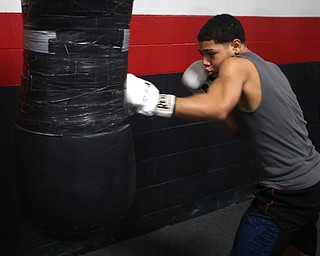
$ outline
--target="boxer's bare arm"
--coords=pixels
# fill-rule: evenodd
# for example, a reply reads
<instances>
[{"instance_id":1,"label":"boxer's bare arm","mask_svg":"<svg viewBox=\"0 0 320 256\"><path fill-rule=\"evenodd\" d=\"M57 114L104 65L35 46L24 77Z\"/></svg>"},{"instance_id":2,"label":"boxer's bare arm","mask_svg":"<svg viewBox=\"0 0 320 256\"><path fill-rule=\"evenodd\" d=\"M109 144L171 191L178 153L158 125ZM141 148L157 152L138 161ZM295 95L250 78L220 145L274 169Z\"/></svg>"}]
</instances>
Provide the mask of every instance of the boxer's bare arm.
<instances>
[{"instance_id":1,"label":"boxer's bare arm","mask_svg":"<svg viewBox=\"0 0 320 256\"><path fill-rule=\"evenodd\" d=\"M216 120L225 121L229 116L231 112L237 105L241 99L243 91L243 87L246 82L249 75L246 69L246 65L247 61L239 58L227 58L221 65L218 76L214 81L207 94L201 94L183 98L177 98L176 101L174 117L196 120Z\"/></svg>"},{"instance_id":2,"label":"boxer's bare arm","mask_svg":"<svg viewBox=\"0 0 320 256\"><path fill-rule=\"evenodd\" d=\"M224 60L220 67L219 74L212 83L207 93L199 94L183 98L177 98L173 95L159 94L159 90L151 83L145 80L138 78L133 75L128 74L125 93L126 104L136 112L148 116L156 115L165 117L169 117L173 116L186 119L195 120L217 120L225 122L235 107L241 108L247 111L253 111L259 105L261 97L261 90L259 76L252 62L243 58L230 57Z\"/></svg>"}]
</instances>

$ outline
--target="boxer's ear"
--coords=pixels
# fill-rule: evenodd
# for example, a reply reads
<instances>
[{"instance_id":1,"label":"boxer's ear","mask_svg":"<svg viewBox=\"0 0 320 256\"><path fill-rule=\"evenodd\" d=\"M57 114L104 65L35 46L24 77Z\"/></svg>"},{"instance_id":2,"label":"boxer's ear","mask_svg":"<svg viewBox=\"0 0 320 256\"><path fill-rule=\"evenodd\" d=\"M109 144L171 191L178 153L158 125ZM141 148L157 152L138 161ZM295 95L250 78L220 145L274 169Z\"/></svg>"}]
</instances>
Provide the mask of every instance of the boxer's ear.
<instances>
[{"instance_id":1,"label":"boxer's ear","mask_svg":"<svg viewBox=\"0 0 320 256\"><path fill-rule=\"evenodd\" d=\"M241 49L241 47L242 43L240 39L235 39L231 42L232 50L233 50L235 55L238 55L240 53Z\"/></svg>"}]
</instances>

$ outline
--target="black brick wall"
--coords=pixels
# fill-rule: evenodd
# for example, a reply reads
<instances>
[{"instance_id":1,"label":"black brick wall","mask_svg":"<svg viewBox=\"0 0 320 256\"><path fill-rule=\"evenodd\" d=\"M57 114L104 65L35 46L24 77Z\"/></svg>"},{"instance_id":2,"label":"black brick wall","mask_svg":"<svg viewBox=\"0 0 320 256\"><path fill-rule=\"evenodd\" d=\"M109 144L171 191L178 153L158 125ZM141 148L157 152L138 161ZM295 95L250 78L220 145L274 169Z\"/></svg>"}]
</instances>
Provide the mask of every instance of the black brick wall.
<instances>
[{"instance_id":1,"label":"black brick wall","mask_svg":"<svg viewBox=\"0 0 320 256\"><path fill-rule=\"evenodd\" d=\"M0 255L33 256L73 255L97 249L106 245L176 223L229 205L236 202L242 201L250 197L250 189L257 179L256 164L246 146L231 135L219 122L192 122L176 119L168 119L156 117L149 118L135 115L131 119L137 164L137 188L133 204L126 217L110 230L93 239L80 242L60 242L45 237L33 231L25 222L20 213L15 191L14 174L14 133L15 113L18 102L19 86L14 87L0 87L0 238ZM320 63L302 63L281 66L290 81L304 112L311 138L318 149L320 145L320 123L319 119L320 103ZM179 96L185 96L189 94L180 84L181 74L159 75L143 77L158 85L161 92L166 93L173 93Z\"/></svg>"}]
</instances>

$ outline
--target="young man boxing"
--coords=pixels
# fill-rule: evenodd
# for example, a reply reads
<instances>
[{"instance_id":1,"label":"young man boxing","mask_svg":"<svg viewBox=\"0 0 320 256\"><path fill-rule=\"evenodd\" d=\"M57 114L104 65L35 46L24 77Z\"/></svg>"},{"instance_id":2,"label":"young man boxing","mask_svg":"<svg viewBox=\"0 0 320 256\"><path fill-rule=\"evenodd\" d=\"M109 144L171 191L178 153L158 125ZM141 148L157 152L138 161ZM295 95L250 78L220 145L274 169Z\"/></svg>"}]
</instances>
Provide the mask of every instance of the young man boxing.
<instances>
[{"instance_id":1,"label":"young man boxing","mask_svg":"<svg viewBox=\"0 0 320 256\"><path fill-rule=\"evenodd\" d=\"M309 139L305 121L301 109L288 81L277 65L268 62L249 50L246 44L244 30L241 24L234 16L223 14L212 18L202 27L198 35L199 52L202 56L202 63L197 62L190 66L183 76L182 82L190 89L199 91L209 76L209 87L207 92L198 93L190 97L180 98L173 95L160 94L157 88L149 82L129 74L127 78L126 101L128 107L138 113L149 116L156 115L166 117L175 117L196 120L213 120L222 121L234 133L253 147L261 164L260 179L253 192L254 198L250 206L244 214L236 235L230 256L259 256L304 255L315 256L317 243L317 233L316 226L320 205L320 157Z\"/></svg>"}]
</instances>

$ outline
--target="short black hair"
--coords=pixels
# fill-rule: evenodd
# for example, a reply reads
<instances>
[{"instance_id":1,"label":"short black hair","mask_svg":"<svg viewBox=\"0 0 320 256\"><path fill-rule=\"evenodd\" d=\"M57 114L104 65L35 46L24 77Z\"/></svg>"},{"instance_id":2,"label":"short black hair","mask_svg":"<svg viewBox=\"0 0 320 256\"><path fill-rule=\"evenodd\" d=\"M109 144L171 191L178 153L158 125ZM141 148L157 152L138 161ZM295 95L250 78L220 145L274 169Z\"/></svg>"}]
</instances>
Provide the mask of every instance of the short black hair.
<instances>
[{"instance_id":1,"label":"short black hair","mask_svg":"<svg viewBox=\"0 0 320 256\"><path fill-rule=\"evenodd\" d=\"M240 39L242 43L245 43L245 32L242 25L239 20L231 15L227 14L219 14L208 20L205 24L200 30L197 38L199 42L208 41L212 40L216 43L222 43L220 44L231 42L235 39Z\"/></svg>"}]
</instances>

